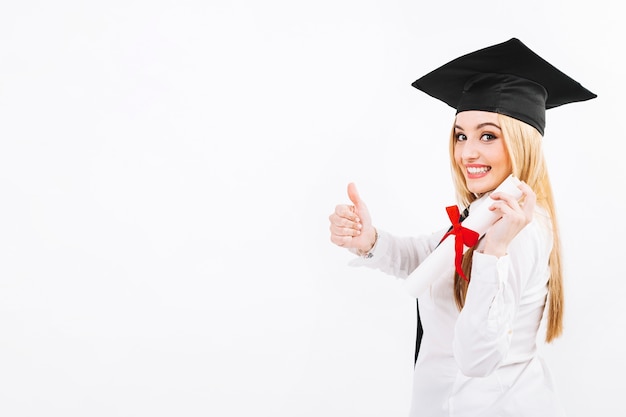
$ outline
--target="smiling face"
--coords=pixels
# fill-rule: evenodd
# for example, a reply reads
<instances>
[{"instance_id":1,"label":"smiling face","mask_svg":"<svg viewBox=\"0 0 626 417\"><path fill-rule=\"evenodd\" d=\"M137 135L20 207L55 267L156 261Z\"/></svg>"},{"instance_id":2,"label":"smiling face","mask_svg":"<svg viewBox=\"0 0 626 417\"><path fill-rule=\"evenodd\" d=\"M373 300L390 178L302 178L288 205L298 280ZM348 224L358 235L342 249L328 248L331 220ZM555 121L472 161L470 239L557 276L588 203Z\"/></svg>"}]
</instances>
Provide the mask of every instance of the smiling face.
<instances>
[{"instance_id":1,"label":"smiling face","mask_svg":"<svg viewBox=\"0 0 626 417\"><path fill-rule=\"evenodd\" d=\"M497 113L481 111L465 111L457 114L454 131L454 160L463 173L469 191L476 194L482 194L493 190L512 173L512 164L504 142L502 131L499 125Z\"/></svg>"}]
</instances>

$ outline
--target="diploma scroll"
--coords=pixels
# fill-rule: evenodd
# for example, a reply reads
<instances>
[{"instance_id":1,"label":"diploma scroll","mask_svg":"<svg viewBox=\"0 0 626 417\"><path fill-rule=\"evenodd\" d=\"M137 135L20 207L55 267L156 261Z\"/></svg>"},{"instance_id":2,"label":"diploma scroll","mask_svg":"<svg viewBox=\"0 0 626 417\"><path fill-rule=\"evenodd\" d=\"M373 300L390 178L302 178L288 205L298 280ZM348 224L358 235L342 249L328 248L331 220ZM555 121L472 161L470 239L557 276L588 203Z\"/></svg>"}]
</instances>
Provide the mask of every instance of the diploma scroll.
<instances>
[{"instance_id":1,"label":"diploma scroll","mask_svg":"<svg viewBox=\"0 0 626 417\"><path fill-rule=\"evenodd\" d=\"M454 260L455 260L455 235L448 235L439 245L405 280L405 285L409 294L417 298L423 294L430 286L434 281L440 277L452 277L455 270ZM481 238L488 229L498 218L496 214L488 209L493 201L491 198L487 198L477 206L472 206L472 210L468 216L462 223L463 227L470 229L478 233ZM501 192L512 195L516 199L521 198L522 193L518 186L521 182L516 178L510 175L506 180L501 183L493 192ZM468 249L464 245L463 249L464 253Z\"/></svg>"}]
</instances>

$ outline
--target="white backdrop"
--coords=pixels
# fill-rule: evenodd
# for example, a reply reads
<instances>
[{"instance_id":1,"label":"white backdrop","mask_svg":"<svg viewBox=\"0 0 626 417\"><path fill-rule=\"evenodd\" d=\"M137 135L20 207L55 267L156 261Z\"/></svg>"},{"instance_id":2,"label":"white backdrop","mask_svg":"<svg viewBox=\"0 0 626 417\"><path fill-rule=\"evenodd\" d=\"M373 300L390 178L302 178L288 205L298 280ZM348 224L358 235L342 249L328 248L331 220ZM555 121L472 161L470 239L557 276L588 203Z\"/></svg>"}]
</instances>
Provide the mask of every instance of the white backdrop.
<instances>
[{"instance_id":1,"label":"white backdrop","mask_svg":"<svg viewBox=\"0 0 626 417\"><path fill-rule=\"evenodd\" d=\"M516 37L598 95L598 99L548 111L545 147L558 204L564 244L567 293L566 333L544 350L570 417L613 415L623 410L620 376L626 373L622 342L624 333L624 198L623 69L624 29L618 1L424 2L403 0L241 1L1 1L0 20L0 416L40 416L405 416L409 408L415 325L414 302L397 279L375 272L346 266L352 255L329 243L327 217L337 204L347 202L346 183L355 181L379 228L403 235L427 233L446 226L445 206L455 202L448 168L447 141L453 110L409 86L413 80L458 55Z\"/></svg>"}]
</instances>

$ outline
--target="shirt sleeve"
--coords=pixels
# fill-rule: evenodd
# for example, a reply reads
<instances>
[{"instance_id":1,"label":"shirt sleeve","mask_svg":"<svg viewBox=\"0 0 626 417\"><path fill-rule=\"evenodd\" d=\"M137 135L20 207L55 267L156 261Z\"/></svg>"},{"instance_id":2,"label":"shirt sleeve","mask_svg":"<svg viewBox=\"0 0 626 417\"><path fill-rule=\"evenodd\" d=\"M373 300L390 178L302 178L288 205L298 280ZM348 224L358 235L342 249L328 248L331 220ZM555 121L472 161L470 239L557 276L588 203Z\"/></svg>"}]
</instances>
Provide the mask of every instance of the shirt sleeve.
<instances>
[{"instance_id":1,"label":"shirt sleeve","mask_svg":"<svg viewBox=\"0 0 626 417\"><path fill-rule=\"evenodd\" d=\"M509 246L507 255L499 258L476 251L473 256L471 276L464 307L461 311L456 324L453 345L454 356L462 372L468 376L484 377L490 374L502 363L510 348L516 316L524 293L532 286L545 286L549 277L548 260L552 245L551 233L534 220L516 236Z\"/></svg>"},{"instance_id":2,"label":"shirt sleeve","mask_svg":"<svg viewBox=\"0 0 626 417\"><path fill-rule=\"evenodd\" d=\"M417 267L434 249L446 231L440 231L429 236L413 237L397 237L383 230L378 230L378 238L374 247L367 256L356 258L348 264L352 266L363 266L379 270L387 274L403 279L409 276Z\"/></svg>"}]
</instances>

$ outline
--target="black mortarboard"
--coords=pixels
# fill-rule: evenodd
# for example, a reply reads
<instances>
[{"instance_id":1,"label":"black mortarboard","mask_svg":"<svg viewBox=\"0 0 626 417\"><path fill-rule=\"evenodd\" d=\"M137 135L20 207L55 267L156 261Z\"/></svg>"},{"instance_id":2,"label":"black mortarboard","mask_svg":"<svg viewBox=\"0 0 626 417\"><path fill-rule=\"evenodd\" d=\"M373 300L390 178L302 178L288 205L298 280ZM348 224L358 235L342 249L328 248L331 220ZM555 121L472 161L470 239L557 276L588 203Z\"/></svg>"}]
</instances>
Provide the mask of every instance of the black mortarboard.
<instances>
[{"instance_id":1,"label":"black mortarboard","mask_svg":"<svg viewBox=\"0 0 626 417\"><path fill-rule=\"evenodd\" d=\"M481 110L504 114L522 121L534 127L543 135L545 126L545 110L569 103L594 99L596 95L540 57L515 37L507 41L461 56L434 70L412 83L413 86L457 109L457 113L468 110Z\"/></svg>"}]
</instances>

